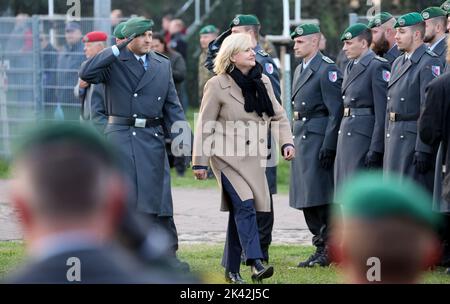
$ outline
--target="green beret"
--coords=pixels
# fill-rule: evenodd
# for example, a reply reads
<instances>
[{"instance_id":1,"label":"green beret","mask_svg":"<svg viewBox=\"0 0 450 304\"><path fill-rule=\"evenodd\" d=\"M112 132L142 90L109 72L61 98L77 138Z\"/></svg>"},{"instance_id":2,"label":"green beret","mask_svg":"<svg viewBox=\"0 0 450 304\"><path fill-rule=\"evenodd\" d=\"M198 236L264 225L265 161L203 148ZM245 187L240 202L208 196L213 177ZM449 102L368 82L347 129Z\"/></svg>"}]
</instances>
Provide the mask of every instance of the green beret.
<instances>
[{"instance_id":1,"label":"green beret","mask_svg":"<svg viewBox=\"0 0 450 304\"><path fill-rule=\"evenodd\" d=\"M129 37L135 33L138 36L143 34L147 31L151 31L154 24L154 22L150 19L146 19L142 17L136 17L127 21L123 29L122 28L122 33L124 37Z\"/></svg>"},{"instance_id":2,"label":"green beret","mask_svg":"<svg viewBox=\"0 0 450 304\"><path fill-rule=\"evenodd\" d=\"M446 1L442 4L440 8L447 12L448 15L450 12L450 0L448 0Z\"/></svg>"},{"instance_id":3,"label":"green beret","mask_svg":"<svg viewBox=\"0 0 450 304\"><path fill-rule=\"evenodd\" d=\"M418 185L412 181L403 179L395 175L383 176L382 172L372 172L357 175L352 179L346 182L338 192L336 196L336 202L341 204L342 215L347 218L378 219L392 217L406 217L418 222L426 224L432 227L437 227L440 223L440 219L432 210L432 198L427 192Z\"/></svg>"},{"instance_id":4,"label":"green beret","mask_svg":"<svg viewBox=\"0 0 450 304\"><path fill-rule=\"evenodd\" d=\"M200 31L199 34L201 35L206 34L217 33L220 31L213 25L208 25L204 26Z\"/></svg>"},{"instance_id":5,"label":"green beret","mask_svg":"<svg viewBox=\"0 0 450 304\"><path fill-rule=\"evenodd\" d=\"M386 12L382 12L382 13L376 15L369 21L368 26L369 28L373 28L378 27L385 23L393 18L394 18L390 13Z\"/></svg>"},{"instance_id":6,"label":"green beret","mask_svg":"<svg viewBox=\"0 0 450 304\"><path fill-rule=\"evenodd\" d=\"M297 26L295 30L291 33L291 38L294 39L297 37L301 36L305 36L317 33L320 33L320 28L318 25L314 24L302 24L298 26Z\"/></svg>"},{"instance_id":7,"label":"green beret","mask_svg":"<svg viewBox=\"0 0 450 304\"><path fill-rule=\"evenodd\" d=\"M88 149L99 156L102 159L112 164L117 164L117 156L114 151L114 149L106 140L103 136L101 136L95 128L86 124L63 122L55 122L51 123L41 124L37 126L33 125L16 144L15 149L15 156L20 157L34 148L56 143L63 143L79 145Z\"/></svg>"},{"instance_id":8,"label":"green beret","mask_svg":"<svg viewBox=\"0 0 450 304\"><path fill-rule=\"evenodd\" d=\"M426 20L438 17L445 17L447 16L447 12L442 9L438 7L429 7L422 11L421 14L423 19Z\"/></svg>"},{"instance_id":9,"label":"green beret","mask_svg":"<svg viewBox=\"0 0 450 304\"><path fill-rule=\"evenodd\" d=\"M358 36L364 31L370 29L365 24L359 23L357 23L347 28L344 32L341 37L341 41L350 40Z\"/></svg>"},{"instance_id":10,"label":"green beret","mask_svg":"<svg viewBox=\"0 0 450 304\"><path fill-rule=\"evenodd\" d=\"M122 22L118 24L115 28L113 34L114 37L120 39L125 39L124 34L123 36L122 31L126 23L127 22Z\"/></svg>"},{"instance_id":11,"label":"green beret","mask_svg":"<svg viewBox=\"0 0 450 304\"><path fill-rule=\"evenodd\" d=\"M396 24L395 22L394 28L405 27L411 26L424 22L422 15L416 12L412 12L401 16L398 18Z\"/></svg>"},{"instance_id":12,"label":"green beret","mask_svg":"<svg viewBox=\"0 0 450 304\"><path fill-rule=\"evenodd\" d=\"M255 15L239 15L235 17L230 24L230 28L234 27L235 26L241 26L256 25L260 25L260 23L258 19Z\"/></svg>"}]
</instances>

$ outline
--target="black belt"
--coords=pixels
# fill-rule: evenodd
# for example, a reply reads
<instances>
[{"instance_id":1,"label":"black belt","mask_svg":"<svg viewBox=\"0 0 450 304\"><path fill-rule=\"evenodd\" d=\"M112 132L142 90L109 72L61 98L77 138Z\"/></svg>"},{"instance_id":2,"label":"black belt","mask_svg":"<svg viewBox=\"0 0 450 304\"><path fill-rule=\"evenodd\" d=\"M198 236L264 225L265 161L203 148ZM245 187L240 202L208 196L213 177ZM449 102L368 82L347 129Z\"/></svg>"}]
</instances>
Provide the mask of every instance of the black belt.
<instances>
[{"instance_id":1,"label":"black belt","mask_svg":"<svg viewBox=\"0 0 450 304\"><path fill-rule=\"evenodd\" d=\"M143 128L154 127L162 125L163 119L158 117L156 118L130 118L114 116L109 116L108 119L108 123L111 124L119 125L132 126L138 128Z\"/></svg>"},{"instance_id":2,"label":"black belt","mask_svg":"<svg viewBox=\"0 0 450 304\"><path fill-rule=\"evenodd\" d=\"M294 111L294 119L297 120L306 120L312 118L316 118L325 117L329 116L328 111L324 110L320 110L322 111L314 111L301 113L296 111Z\"/></svg>"},{"instance_id":3,"label":"black belt","mask_svg":"<svg viewBox=\"0 0 450 304\"><path fill-rule=\"evenodd\" d=\"M355 116L365 116L374 115L374 111L373 108L355 108L345 107L344 110L344 117Z\"/></svg>"},{"instance_id":4,"label":"black belt","mask_svg":"<svg viewBox=\"0 0 450 304\"><path fill-rule=\"evenodd\" d=\"M404 121L417 121L419 117L419 114L401 114L393 112L390 112L389 115L389 119L391 122Z\"/></svg>"}]
</instances>

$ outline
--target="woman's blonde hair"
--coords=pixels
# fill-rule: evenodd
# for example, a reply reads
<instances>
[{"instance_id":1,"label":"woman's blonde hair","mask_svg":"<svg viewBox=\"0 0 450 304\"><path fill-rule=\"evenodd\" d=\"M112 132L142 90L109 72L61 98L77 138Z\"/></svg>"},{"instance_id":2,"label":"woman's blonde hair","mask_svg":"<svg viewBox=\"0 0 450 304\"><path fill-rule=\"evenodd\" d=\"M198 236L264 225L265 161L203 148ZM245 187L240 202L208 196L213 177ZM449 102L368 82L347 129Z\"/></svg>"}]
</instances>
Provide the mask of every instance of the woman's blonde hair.
<instances>
[{"instance_id":1,"label":"woman's blonde hair","mask_svg":"<svg viewBox=\"0 0 450 304\"><path fill-rule=\"evenodd\" d=\"M246 33L237 33L229 36L224 40L216 57L214 61L214 72L218 75L226 73L232 66L231 57L241 51L245 51L249 48L253 48L252 40L250 35Z\"/></svg>"}]
</instances>

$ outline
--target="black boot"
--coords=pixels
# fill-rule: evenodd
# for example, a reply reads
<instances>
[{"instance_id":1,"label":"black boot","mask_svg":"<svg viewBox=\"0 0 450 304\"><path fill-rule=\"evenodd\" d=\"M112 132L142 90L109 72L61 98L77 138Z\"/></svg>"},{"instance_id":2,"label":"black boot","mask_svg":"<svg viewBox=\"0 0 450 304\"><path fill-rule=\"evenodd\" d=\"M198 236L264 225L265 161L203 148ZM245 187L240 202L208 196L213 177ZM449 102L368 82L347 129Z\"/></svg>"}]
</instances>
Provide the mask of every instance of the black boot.
<instances>
[{"instance_id":1,"label":"black boot","mask_svg":"<svg viewBox=\"0 0 450 304\"><path fill-rule=\"evenodd\" d=\"M271 266L264 266L261 261L262 260L256 259L251 267L252 277L252 281L260 283L264 279L269 278L273 275L274 271L273 267Z\"/></svg>"},{"instance_id":2,"label":"black boot","mask_svg":"<svg viewBox=\"0 0 450 304\"><path fill-rule=\"evenodd\" d=\"M304 261L301 262L296 266L302 268L311 267L311 265L310 264L319 257L320 253L323 249L320 247L316 247L316 251Z\"/></svg>"},{"instance_id":3,"label":"black boot","mask_svg":"<svg viewBox=\"0 0 450 304\"><path fill-rule=\"evenodd\" d=\"M309 263L309 267L319 266L322 267L328 267L330 264L330 259L328 254L328 250L326 247L320 250L319 251L317 257Z\"/></svg>"},{"instance_id":4,"label":"black boot","mask_svg":"<svg viewBox=\"0 0 450 304\"><path fill-rule=\"evenodd\" d=\"M225 278L228 283L237 284L245 284L245 282L242 278L239 272L229 272L227 269L225 272Z\"/></svg>"}]
</instances>

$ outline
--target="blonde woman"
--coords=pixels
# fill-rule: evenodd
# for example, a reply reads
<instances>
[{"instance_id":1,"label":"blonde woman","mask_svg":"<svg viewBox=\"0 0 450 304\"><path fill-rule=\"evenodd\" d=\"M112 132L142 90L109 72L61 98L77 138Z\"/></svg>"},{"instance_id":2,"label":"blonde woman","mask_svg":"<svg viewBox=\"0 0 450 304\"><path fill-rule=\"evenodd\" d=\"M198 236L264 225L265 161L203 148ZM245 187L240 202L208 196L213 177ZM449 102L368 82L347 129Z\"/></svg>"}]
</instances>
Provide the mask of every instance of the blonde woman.
<instances>
[{"instance_id":1,"label":"blonde woman","mask_svg":"<svg viewBox=\"0 0 450 304\"><path fill-rule=\"evenodd\" d=\"M221 211L229 211L229 220L222 264L225 268L225 279L231 283L244 283L240 271L241 250L246 254L246 265L251 266L252 281L260 281L273 275L273 267L263 265L261 261L263 257L260 245L255 211L270 212L270 195L265 174L267 159L267 128L271 123L274 136L282 147L282 155L285 160L292 160L295 155L290 125L283 108L277 103L269 78L262 74L262 67L256 62L253 42L249 34L233 34L225 39L216 58L214 71L217 75L209 80L205 86L194 139L193 168L195 177L200 180L206 179L208 166L211 166L222 192Z\"/></svg>"}]
</instances>

